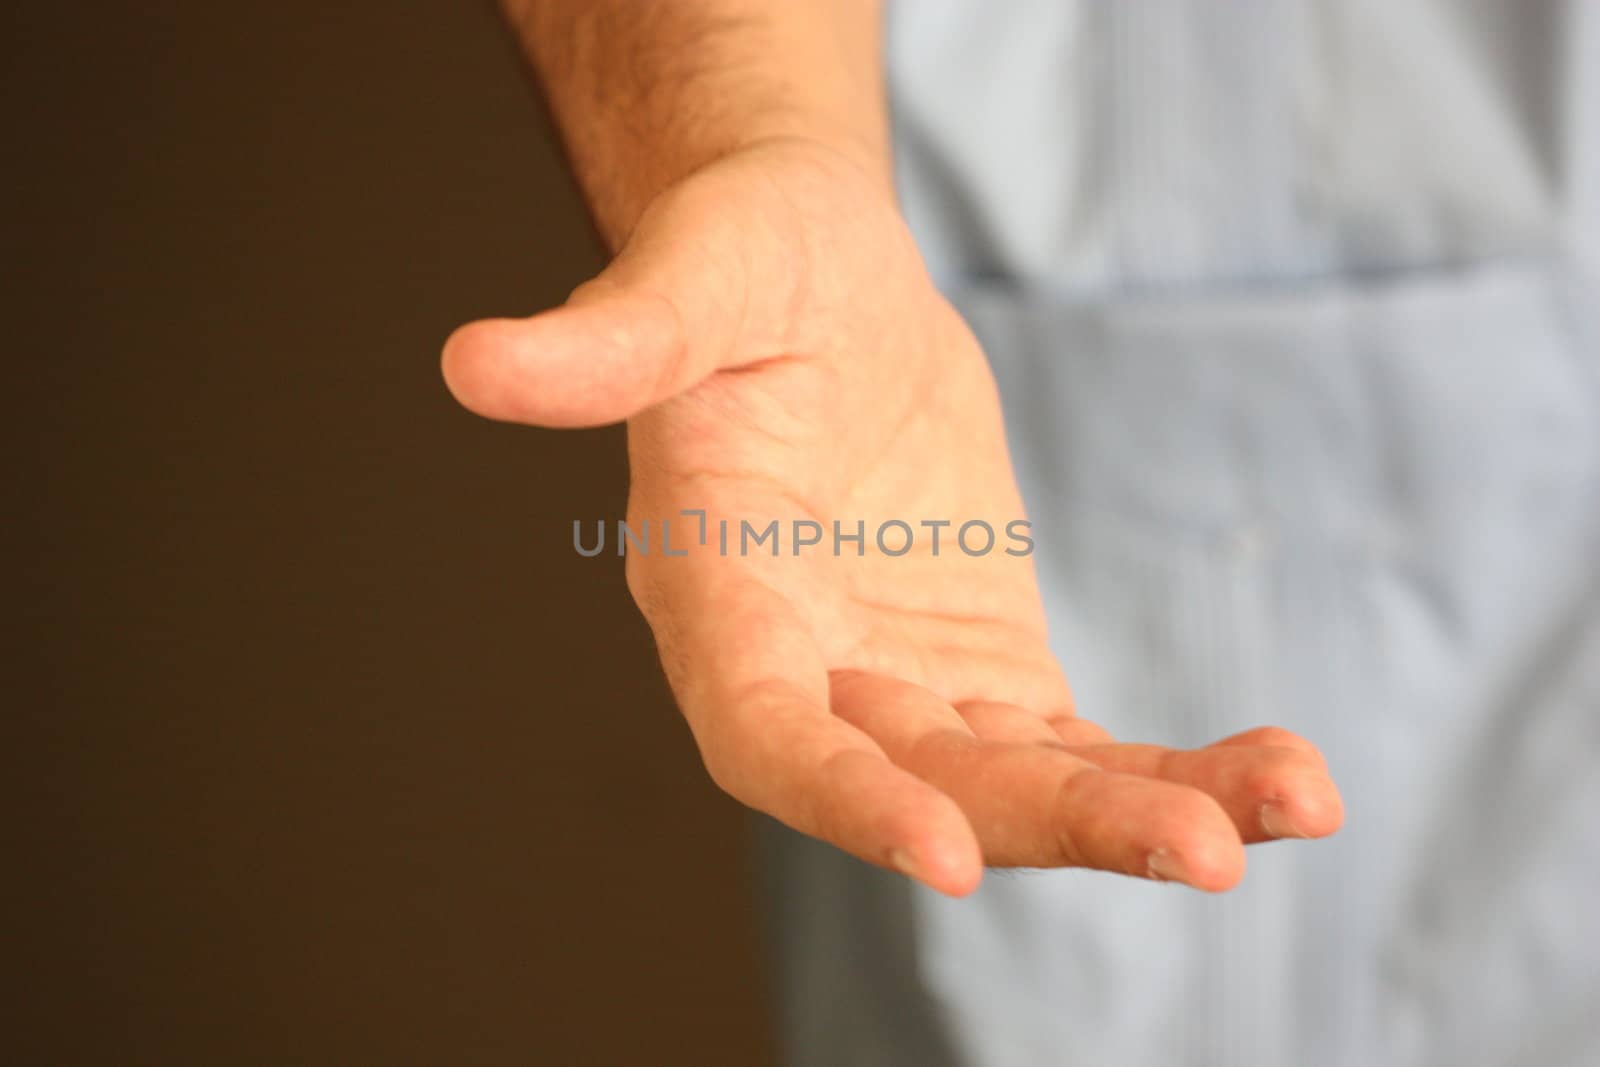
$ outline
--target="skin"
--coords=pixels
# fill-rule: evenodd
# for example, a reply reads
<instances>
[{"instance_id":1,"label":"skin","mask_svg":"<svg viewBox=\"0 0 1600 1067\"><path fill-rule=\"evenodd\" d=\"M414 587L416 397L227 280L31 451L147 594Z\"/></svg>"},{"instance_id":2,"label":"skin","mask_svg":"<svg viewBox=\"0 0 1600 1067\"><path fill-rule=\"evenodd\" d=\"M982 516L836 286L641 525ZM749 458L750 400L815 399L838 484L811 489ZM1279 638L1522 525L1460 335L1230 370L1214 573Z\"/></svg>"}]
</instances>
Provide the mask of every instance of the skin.
<instances>
[{"instance_id":1,"label":"skin","mask_svg":"<svg viewBox=\"0 0 1600 1067\"><path fill-rule=\"evenodd\" d=\"M994 383L979 343L931 283L894 201L881 99L876 13L869 4L656 3L544 0L507 7L541 77L601 231L618 255L561 307L528 318L483 320L460 328L444 347L445 381L465 407L490 418L554 428L627 421L631 470L629 524L658 526L688 508L731 520L867 524L866 551L748 554L629 555L628 583L656 638L665 672L713 780L735 798L798 829L953 896L973 891L985 866L1088 867L1225 891L1243 877L1245 843L1331 834L1343 819L1340 798L1315 747L1288 731L1266 726L1192 751L1119 743L1076 711L1067 681L1051 652L1031 557L959 552L948 527L936 557L925 529L903 557L878 552L871 534L884 519L984 519L999 532L1022 515ZM677 520L673 537L681 545L694 520Z\"/></svg>"}]
</instances>

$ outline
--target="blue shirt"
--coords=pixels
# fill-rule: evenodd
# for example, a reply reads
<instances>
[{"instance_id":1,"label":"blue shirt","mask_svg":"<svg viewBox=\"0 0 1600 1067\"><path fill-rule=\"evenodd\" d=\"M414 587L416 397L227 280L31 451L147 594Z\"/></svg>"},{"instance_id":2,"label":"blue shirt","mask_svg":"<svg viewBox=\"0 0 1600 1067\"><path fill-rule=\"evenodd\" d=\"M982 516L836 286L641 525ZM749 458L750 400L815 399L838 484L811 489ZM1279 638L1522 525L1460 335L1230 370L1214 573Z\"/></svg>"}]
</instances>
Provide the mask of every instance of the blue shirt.
<instances>
[{"instance_id":1,"label":"blue shirt","mask_svg":"<svg viewBox=\"0 0 1600 1067\"><path fill-rule=\"evenodd\" d=\"M1579 0L1007 0L912 0L891 11L889 58L902 202L935 276L983 341L1000 383L1057 650L1085 714L1124 739L1194 746L1264 722L1293 728L1321 746L1347 802L1347 826L1331 841L1255 847L1243 887L1221 898L1079 870L989 877L974 898L949 901L787 836L770 840L785 1041L796 1064L1123 1065L1600 1064L1600 113L1600 4Z\"/></svg>"}]
</instances>

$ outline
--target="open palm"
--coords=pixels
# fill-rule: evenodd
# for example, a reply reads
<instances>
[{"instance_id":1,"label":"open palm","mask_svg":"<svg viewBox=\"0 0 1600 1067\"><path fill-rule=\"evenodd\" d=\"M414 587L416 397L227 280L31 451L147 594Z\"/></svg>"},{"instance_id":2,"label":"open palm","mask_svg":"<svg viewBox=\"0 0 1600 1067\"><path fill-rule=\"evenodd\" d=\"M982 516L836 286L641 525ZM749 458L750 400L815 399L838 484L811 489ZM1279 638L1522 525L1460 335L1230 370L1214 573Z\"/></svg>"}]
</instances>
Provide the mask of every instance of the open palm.
<instances>
[{"instance_id":1,"label":"open palm","mask_svg":"<svg viewBox=\"0 0 1600 1067\"><path fill-rule=\"evenodd\" d=\"M486 416L548 426L584 426L629 419L631 527L671 525L676 556L653 550L628 556L629 585L654 631L667 675L715 781L736 798L871 862L893 867L949 894L971 891L983 866L1086 866L1225 890L1243 874L1243 842L1332 833L1342 819L1339 798L1314 747L1288 732L1266 726L1191 752L1117 742L1075 713L1068 685L1051 652L1024 528L994 383L977 341L930 283L887 189L844 156L803 141L775 141L723 158L667 190L648 208L617 260L559 309L524 320L488 320L461 328L445 347L446 380L463 404Z\"/></svg>"}]
</instances>

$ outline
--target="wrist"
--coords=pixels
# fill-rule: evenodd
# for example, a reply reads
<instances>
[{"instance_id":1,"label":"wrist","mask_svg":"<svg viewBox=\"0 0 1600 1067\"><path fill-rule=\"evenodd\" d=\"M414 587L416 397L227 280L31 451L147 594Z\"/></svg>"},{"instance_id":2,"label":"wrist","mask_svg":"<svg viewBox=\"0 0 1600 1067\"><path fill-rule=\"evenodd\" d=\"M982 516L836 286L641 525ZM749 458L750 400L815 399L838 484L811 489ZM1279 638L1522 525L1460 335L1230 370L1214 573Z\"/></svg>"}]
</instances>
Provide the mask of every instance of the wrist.
<instances>
[{"instance_id":1,"label":"wrist","mask_svg":"<svg viewBox=\"0 0 1600 1067\"><path fill-rule=\"evenodd\" d=\"M824 146L871 172L886 189L891 184L877 0L807 0L803 5L746 0L500 0L523 39L599 232L615 251L648 205L673 185L714 162L761 144L790 139Z\"/></svg>"},{"instance_id":2,"label":"wrist","mask_svg":"<svg viewBox=\"0 0 1600 1067\"><path fill-rule=\"evenodd\" d=\"M776 160L810 161L860 187L883 196L887 207L895 205L892 163L887 144L867 132L840 124L798 116L772 116L717 135L663 140L653 144L635 144L625 156L604 148L585 153L574 146L574 170L602 239L613 253L625 242L647 207L664 193L700 171L731 157L764 154Z\"/></svg>"}]
</instances>

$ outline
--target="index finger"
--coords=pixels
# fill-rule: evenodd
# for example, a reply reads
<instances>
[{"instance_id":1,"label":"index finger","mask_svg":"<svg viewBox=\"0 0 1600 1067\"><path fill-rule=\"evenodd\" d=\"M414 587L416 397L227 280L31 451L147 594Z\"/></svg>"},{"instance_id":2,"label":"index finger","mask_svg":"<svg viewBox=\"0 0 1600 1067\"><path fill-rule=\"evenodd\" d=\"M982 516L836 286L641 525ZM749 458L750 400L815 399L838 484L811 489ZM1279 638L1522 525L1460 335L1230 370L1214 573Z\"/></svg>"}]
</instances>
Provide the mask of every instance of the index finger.
<instances>
[{"instance_id":1,"label":"index finger","mask_svg":"<svg viewBox=\"0 0 1600 1067\"><path fill-rule=\"evenodd\" d=\"M641 570L629 580L655 634L668 677L712 779L731 796L797 830L826 841L870 863L900 871L938 891L957 896L972 892L982 876L982 858L971 826L953 799L889 760L870 736L831 714L827 672L815 640L787 599L731 560L700 568L691 560L675 558Z\"/></svg>"}]
</instances>

